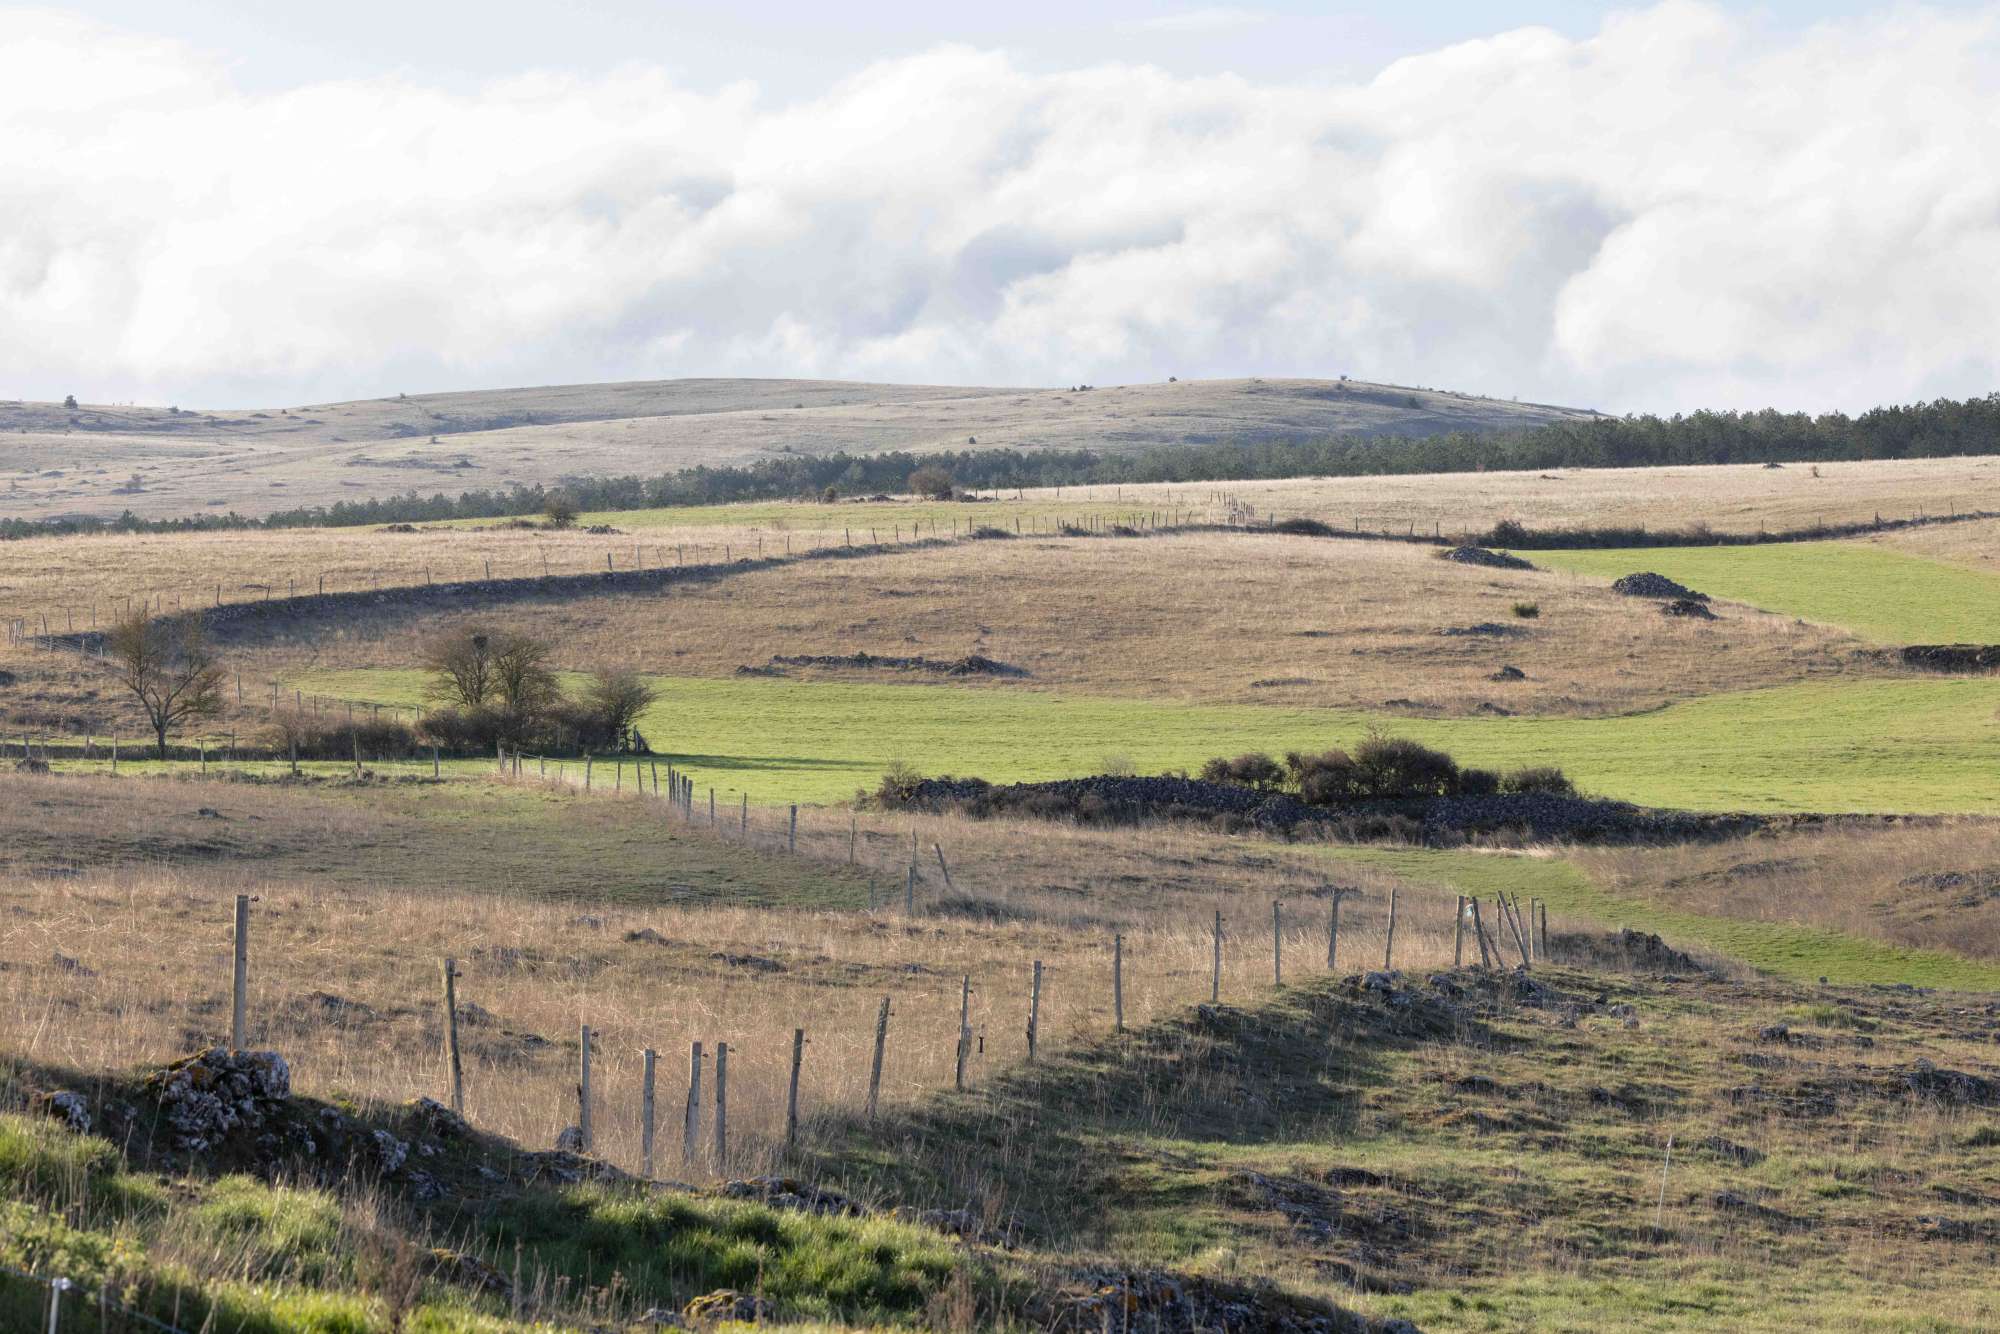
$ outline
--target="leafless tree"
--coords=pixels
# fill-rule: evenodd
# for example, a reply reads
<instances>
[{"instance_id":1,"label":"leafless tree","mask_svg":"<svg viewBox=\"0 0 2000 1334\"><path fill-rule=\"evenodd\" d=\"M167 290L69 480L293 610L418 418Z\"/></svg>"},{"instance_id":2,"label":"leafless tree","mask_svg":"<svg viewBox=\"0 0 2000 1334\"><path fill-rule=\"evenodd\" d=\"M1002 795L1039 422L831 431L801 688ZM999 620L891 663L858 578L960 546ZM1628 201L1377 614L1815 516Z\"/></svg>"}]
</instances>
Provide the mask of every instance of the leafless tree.
<instances>
[{"instance_id":1,"label":"leafless tree","mask_svg":"<svg viewBox=\"0 0 2000 1334\"><path fill-rule=\"evenodd\" d=\"M218 716L222 710L225 674L208 642L199 617L182 617L171 621L152 618L141 612L133 612L113 625L106 637L106 659L117 681L138 699L155 732L159 758L166 758L169 731L184 722Z\"/></svg>"},{"instance_id":2,"label":"leafless tree","mask_svg":"<svg viewBox=\"0 0 2000 1334\"><path fill-rule=\"evenodd\" d=\"M436 636L423 647L422 662L433 678L426 688L430 696L445 703L469 709L481 708L493 693L495 681L494 634L488 627L477 626Z\"/></svg>"},{"instance_id":3,"label":"leafless tree","mask_svg":"<svg viewBox=\"0 0 2000 1334\"><path fill-rule=\"evenodd\" d=\"M545 713L561 700L561 686L550 663L554 648L549 642L516 632L504 632L492 638L493 692L499 707L512 718L525 720Z\"/></svg>"}]
</instances>

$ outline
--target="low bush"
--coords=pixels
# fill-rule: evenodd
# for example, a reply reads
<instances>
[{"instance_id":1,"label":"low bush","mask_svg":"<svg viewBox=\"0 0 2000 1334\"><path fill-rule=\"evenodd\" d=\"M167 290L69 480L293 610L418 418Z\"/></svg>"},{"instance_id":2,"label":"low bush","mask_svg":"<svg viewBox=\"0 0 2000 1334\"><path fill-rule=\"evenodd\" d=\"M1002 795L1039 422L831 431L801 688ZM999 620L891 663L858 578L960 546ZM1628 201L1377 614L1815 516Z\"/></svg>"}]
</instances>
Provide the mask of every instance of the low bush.
<instances>
[{"instance_id":1,"label":"low bush","mask_svg":"<svg viewBox=\"0 0 2000 1334\"><path fill-rule=\"evenodd\" d=\"M1512 613L1516 618L1525 619L1534 619L1539 617L1540 611L1538 603L1530 602L1517 602L1512 605Z\"/></svg>"},{"instance_id":2,"label":"low bush","mask_svg":"<svg viewBox=\"0 0 2000 1334\"><path fill-rule=\"evenodd\" d=\"M341 718L288 710L275 714L262 733L262 742L279 757L294 754L301 760L352 760L358 751L367 760L408 759L429 753L434 740L430 734L396 721L358 717L351 722Z\"/></svg>"},{"instance_id":3,"label":"low bush","mask_svg":"<svg viewBox=\"0 0 2000 1334\"><path fill-rule=\"evenodd\" d=\"M1510 794L1574 795L1576 790L1573 784L1560 769L1552 766L1530 766L1516 769L1501 777L1499 791Z\"/></svg>"},{"instance_id":4,"label":"low bush","mask_svg":"<svg viewBox=\"0 0 2000 1334\"><path fill-rule=\"evenodd\" d=\"M1203 765L1200 776L1205 781L1236 784L1262 790L1277 790L1283 786L1286 778L1285 770L1267 754L1247 753L1231 759L1215 758Z\"/></svg>"}]
</instances>

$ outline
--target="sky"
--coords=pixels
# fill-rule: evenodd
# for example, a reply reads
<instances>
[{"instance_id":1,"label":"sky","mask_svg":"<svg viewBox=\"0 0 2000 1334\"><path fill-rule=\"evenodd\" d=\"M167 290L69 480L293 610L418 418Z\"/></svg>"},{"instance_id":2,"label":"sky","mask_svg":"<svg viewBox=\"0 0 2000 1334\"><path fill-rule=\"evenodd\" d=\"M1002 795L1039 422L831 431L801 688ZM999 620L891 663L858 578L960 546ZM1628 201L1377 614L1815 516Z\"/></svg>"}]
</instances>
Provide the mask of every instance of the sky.
<instances>
[{"instance_id":1,"label":"sky","mask_svg":"<svg viewBox=\"0 0 2000 1334\"><path fill-rule=\"evenodd\" d=\"M722 374L1011 385L1340 374L1626 412L1773 407L1818 411L2000 390L2000 3L1845 3L1064 5L547 3L278 5L207 0L92 0L65 7L0 8L0 397L236 407L522 384Z\"/></svg>"}]
</instances>

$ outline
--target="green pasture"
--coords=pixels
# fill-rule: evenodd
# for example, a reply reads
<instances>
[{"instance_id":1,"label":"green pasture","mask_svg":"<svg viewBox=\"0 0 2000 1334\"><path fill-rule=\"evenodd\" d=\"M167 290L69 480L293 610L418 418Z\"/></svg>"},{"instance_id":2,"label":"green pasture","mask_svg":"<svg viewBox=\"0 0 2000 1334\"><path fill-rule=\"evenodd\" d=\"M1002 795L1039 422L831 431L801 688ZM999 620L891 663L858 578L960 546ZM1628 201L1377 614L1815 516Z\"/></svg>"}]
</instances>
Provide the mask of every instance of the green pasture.
<instances>
[{"instance_id":1,"label":"green pasture","mask_svg":"<svg viewBox=\"0 0 2000 1334\"><path fill-rule=\"evenodd\" d=\"M1430 849L1329 848L1317 853L1331 861L1354 863L1390 870L1412 881L1438 883L1451 891L1486 898L1498 892L1546 900L1552 913L1587 918L1608 929L1623 926L1660 934L1677 948L1698 947L1768 973L1808 983L1823 977L1837 984L1905 983L1969 990L2000 990L2000 966L1940 951L1909 948L1829 929L1782 922L1707 915L1679 910L1647 899L1612 893L1560 858L1528 854Z\"/></svg>"},{"instance_id":2,"label":"green pasture","mask_svg":"<svg viewBox=\"0 0 2000 1334\"><path fill-rule=\"evenodd\" d=\"M1536 551L1529 558L1544 567L1610 579L1641 571L1654 571L1714 597L1851 630L1865 638L1887 644L2000 642L2000 578L1854 540L1733 547Z\"/></svg>"},{"instance_id":3,"label":"green pasture","mask_svg":"<svg viewBox=\"0 0 2000 1334\"><path fill-rule=\"evenodd\" d=\"M2000 808L2000 679L1956 678L1812 683L1703 697L1642 714L1590 719L1528 717L1413 719L1348 710L1188 704L972 687L660 677L661 698L641 725L653 748L726 796L747 793L752 804L843 800L876 782L886 764L901 760L925 772L1011 782L1103 773L1114 759L1143 774L1194 767L1214 755L1354 745L1372 728L1445 747L1464 762L1492 767L1558 764L1589 792L1650 804L1708 810L1990 812ZM336 697L403 707L420 703L423 679L417 671L358 670L296 674L286 686Z\"/></svg>"}]
</instances>

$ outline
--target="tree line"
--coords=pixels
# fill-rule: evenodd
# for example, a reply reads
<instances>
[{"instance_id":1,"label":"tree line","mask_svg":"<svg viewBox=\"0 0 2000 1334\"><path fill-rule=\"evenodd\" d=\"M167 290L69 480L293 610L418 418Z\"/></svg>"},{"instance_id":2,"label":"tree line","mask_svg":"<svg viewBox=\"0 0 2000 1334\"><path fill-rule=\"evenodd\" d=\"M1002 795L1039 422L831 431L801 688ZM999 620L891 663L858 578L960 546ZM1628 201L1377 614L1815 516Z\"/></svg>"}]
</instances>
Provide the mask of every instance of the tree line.
<instances>
[{"instance_id":1,"label":"tree line","mask_svg":"<svg viewBox=\"0 0 2000 1334\"><path fill-rule=\"evenodd\" d=\"M525 516L547 512L552 502L581 511L608 511L786 499L836 499L905 490L914 472L949 477L959 488L984 489L1435 473L1952 457L2000 452L2000 392L1982 397L1876 408L1859 415L1706 411L1670 416L1597 417L1508 432L1455 432L1425 437L1340 435L1283 439L1220 439L1110 454L1089 450L969 450L916 453L789 455L742 466L698 466L652 476L568 476L553 486L525 485L423 496L418 493L292 509L257 520L229 513L147 521L128 512L115 519L0 520L0 539L93 532L189 532L255 528L331 527Z\"/></svg>"}]
</instances>

